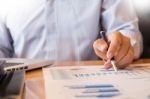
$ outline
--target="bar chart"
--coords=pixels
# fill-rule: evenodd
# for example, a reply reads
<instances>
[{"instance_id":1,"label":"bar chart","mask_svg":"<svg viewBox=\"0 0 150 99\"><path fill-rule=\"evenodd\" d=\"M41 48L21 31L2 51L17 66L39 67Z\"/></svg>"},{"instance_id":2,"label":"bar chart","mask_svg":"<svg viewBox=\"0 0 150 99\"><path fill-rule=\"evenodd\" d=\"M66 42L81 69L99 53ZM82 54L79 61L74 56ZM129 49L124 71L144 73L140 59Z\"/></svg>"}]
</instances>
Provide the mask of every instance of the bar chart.
<instances>
[{"instance_id":1,"label":"bar chart","mask_svg":"<svg viewBox=\"0 0 150 99\"><path fill-rule=\"evenodd\" d=\"M135 67L133 68L127 68L123 70L118 70L118 72L116 72L112 69L107 70L102 67L98 66L90 66L92 67L86 66L76 66L72 67L50 68L44 70L44 74L46 94L47 99L150 99L150 68Z\"/></svg>"},{"instance_id":2,"label":"bar chart","mask_svg":"<svg viewBox=\"0 0 150 99\"><path fill-rule=\"evenodd\" d=\"M115 86L114 86L111 84L95 84L91 85L79 85L65 86L66 87L67 87L72 90L75 90L81 93L75 95L74 97L77 98L110 98L115 97L119 95L121 95L120 89L119 91Z\"/></svg>"}]
</instances>

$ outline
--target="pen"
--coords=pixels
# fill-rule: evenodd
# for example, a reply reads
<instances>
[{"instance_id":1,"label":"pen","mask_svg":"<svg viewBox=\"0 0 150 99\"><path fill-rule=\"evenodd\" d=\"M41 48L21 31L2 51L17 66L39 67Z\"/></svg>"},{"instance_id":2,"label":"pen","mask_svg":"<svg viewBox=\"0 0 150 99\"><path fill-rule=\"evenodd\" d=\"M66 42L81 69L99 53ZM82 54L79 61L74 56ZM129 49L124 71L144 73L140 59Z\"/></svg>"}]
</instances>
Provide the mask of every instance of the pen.
<instances>
[{"instance_id":1,"label":"pen","mask_svg":"<svg viewBox=\"0 0 150 99\"><path fill-rule=\"evenodd\" d=\"M107 39L104 31L100 31L100 38L104 39L109 46L108 41ZM117 68L115 63L114 56L110 61L115 72L117 72ZM103 58L103 60L104 60L104 59Z\"/></svg>"}]
</instances>

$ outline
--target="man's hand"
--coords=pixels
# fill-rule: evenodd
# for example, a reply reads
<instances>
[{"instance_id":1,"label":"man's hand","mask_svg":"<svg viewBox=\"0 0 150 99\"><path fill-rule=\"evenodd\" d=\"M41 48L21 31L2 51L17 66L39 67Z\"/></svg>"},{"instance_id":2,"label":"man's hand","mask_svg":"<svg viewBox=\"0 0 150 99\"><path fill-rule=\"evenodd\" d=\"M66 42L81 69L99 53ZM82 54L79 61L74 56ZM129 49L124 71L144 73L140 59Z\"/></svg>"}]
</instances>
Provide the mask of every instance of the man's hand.
<instances>
[{"instance_id":1,"label":"man's hand","mask_svg":"<svg viewBox=\"0 0 150 99\"><path fill-rule=\"evenodd\" d=\"M106 69L110 68L112 67L110 63L110 60L113 56L115 60L118 68L125 68L127 66L133 61L134 57L134 51L129 38L123 35L119 32L113 32L115 33L110 33L112 34L108 36L108 40L109 44L108 46L107 43L104 39L97 39L94 43L93 45L95 53L96 53L96 55L103 59L107 60L104 65Z\"/></svg>"}]
</instances>

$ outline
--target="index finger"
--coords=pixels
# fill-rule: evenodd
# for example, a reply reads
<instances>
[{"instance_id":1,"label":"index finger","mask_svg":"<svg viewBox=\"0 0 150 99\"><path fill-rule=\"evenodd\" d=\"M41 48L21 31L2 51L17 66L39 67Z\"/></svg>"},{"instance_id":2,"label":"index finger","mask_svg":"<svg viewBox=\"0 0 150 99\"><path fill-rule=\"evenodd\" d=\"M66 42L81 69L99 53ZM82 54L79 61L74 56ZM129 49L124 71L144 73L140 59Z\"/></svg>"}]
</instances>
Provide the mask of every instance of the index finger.
<instances>
[{"instance_id":1,"label":"index finger","mask_svg":"<svg viewBox=\"0 0 150 99\"><path fill-rule=\"evenodd\" d=\"M122 37L121 33L117 32L116 32L112 34L111 34L108 39L109 39L110 45L109 43L109 47L107 53L107 58L110 59L113 57L114 57L115 53L117 53L118 49L119 49L121 44L122 44Z\"/></svg>"}]
</instances>

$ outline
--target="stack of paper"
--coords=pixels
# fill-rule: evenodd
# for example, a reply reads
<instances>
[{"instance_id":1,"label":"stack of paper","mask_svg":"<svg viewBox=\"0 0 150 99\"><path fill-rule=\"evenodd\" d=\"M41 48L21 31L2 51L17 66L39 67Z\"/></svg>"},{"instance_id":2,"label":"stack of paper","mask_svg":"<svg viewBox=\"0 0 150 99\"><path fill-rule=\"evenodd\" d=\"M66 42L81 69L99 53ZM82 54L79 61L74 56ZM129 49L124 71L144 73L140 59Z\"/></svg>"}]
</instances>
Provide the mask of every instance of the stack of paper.
<instances>
[{"instance_id":1,"label":"stack of paper","mask_svg":"<svg viewBox=\"0 0 150 99\"><path fill-rule=\"evenodd\" d=\"M46 68L43 70L45 83L46 97L48 99L105 99L133 99L150 99L150 67L146 67L140 66L130 67L124 70L120 70L117 72L111 69L110 70L106 70L101 66L66 66L64 67L56 67Z\"/></svg>"}]
</instances>

